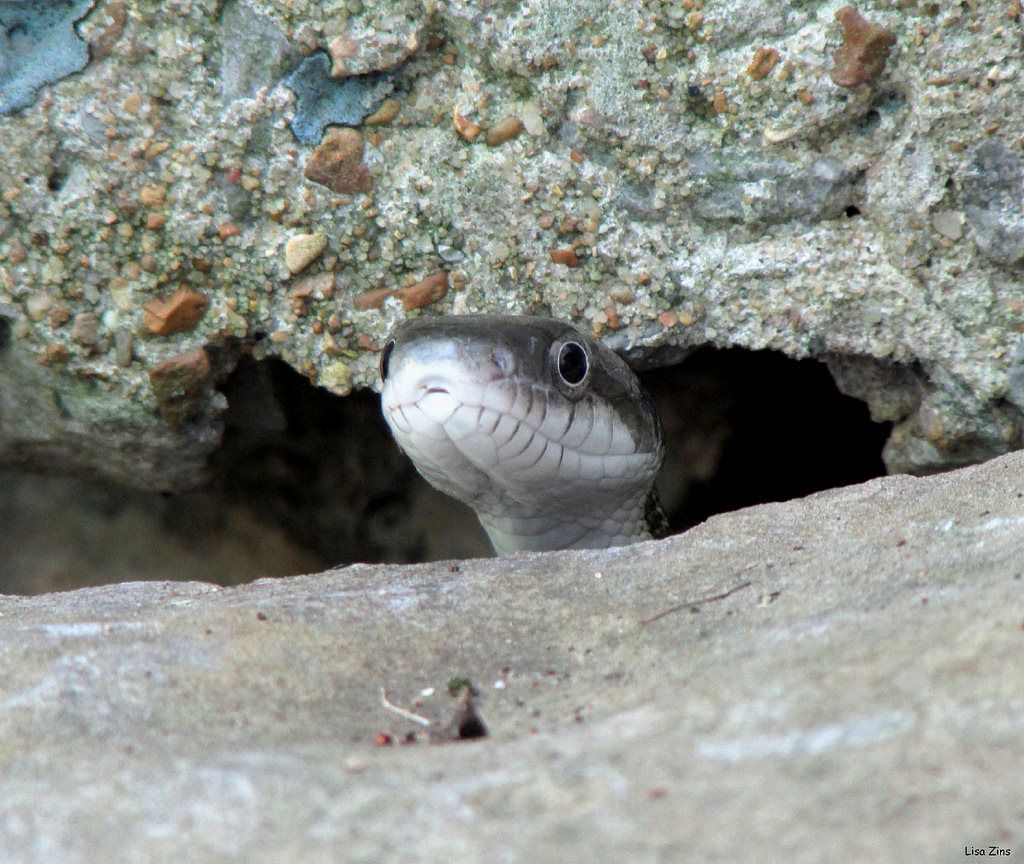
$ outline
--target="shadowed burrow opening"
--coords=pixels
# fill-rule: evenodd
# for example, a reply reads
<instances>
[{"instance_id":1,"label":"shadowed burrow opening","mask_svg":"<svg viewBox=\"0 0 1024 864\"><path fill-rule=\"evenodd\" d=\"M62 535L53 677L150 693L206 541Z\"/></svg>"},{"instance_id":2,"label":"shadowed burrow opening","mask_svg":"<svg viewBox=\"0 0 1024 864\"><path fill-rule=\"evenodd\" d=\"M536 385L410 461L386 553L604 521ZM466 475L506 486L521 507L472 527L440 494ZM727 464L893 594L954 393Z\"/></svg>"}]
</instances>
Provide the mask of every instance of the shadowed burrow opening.
<instances>
[{"instance_id":1,"label":"shadowed burrow opening","mask_svg":"<svg viewBox=\"0 0 1024 864\"><path fill-rule=\"evenodd\" d=\"M866 403L841 393L824 363L814 360L794 360L778 352L701 348L677 366L645 372L640 377L657 402L666 434L666 459L657 483L673 532L684 530L715 514L763 503L788 500L835 487L861 482L887 473L881 454L893 424L872 422Z\"/></svg>"},{"instance_id":2,"label":"shadowed burrow opening","mask_svg":"<svg viewBox=\"0 0 1024 864\"><path fill-rule=\"evenodd\" d=\"M228 401L222 444L210 459L210 480L204 488L170 495L70 478L0 471L0 593L27 594L139 579L189 579L235 584L257 578L311 572L353 562L411 562L491 555L489 544L472 511L427 486L394 442L380 413L378 396L368 390L341 397L317 387L282 361L244 356L221 387ZM666 432L667 454L658 485L674 531L682 530L716 513L861 481L884 473L881 453L890 425L871 423L865 404L840 394L823 363L791 360L777 353L702 349L677 366L641 375L658 403ZM0 345L6 320L0 315Z\"/></svg>"},{"instance_id":3,"label":"shadowed burrow opening","mask_svg":"<svg viewBox=\"0 0 1024 864\"><path fill-rule=\"evenodd\" d=\"M342 398L316 386L284 362L272 358L258 361L244 355L221 389L228 401L223 442L211 462L215 486L226 499L251 508L260 518L283 530L296 544L317 556L324 566L362 562L404 563L488 554L489 548L470 511L427 486L394 442L380 412L379 397L371 391L356 391Z\"/></svg>"},{"instance_id":4,"label":"shadowed burrow opening","mask_svg":"<svg viewBox=\"0 0 1024 864\"><path fill-rule=\"evenodd\" d=\"M471 510L432 489L417 473L393 441L380 413L378 395L364 390L341 398L314 386L282 361L244 359L223 387L229 406L223 446L214 458L215 482L227 499L246 504L328 565L364 561L409 562L490 555L489 545ZM892 425L871 422L866 404L839 392L825 364L814 360L796 361L773 351L700 349L678 366L646 372L641 377L658 403L666 433L666 462L657 482L673 531L681 531L717 513L766 502L785 500L886 474L881 452Z\"/></svg>"}]
</instances>

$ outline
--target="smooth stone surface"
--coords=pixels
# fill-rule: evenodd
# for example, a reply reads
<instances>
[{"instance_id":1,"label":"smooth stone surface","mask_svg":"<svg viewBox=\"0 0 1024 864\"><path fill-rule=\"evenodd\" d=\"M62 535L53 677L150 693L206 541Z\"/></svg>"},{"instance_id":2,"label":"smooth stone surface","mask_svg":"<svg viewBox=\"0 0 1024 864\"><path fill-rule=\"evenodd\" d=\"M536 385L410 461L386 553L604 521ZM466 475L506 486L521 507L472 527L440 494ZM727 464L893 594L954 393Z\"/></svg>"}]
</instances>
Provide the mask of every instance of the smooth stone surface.
<instances>
[{"instance_id":1,"label":"smooth stone surface","mask_svg":"<svg viewBox=\"0 0 1024 864\"><path fill-rule=\"evenodd\" d=\"M225 589L199 583L134 583L0 602L0 860L21 862L164 861L511 861L962 860L965 845L997 844L1021 855L1024 744L1024 463L1024 452L925 480L901 476L720 516L670 540L603 552L550 554L407 567L364 566ZM428 734L379 706L379 687L405 706L427 687L419 713L446 723L455 705L442 691L456 673L474 680L490 738L475 742L428 744ZM378 732L400 738L411 730L419 736L415 745L376 747Z\"/></svg>"}]
</instances>

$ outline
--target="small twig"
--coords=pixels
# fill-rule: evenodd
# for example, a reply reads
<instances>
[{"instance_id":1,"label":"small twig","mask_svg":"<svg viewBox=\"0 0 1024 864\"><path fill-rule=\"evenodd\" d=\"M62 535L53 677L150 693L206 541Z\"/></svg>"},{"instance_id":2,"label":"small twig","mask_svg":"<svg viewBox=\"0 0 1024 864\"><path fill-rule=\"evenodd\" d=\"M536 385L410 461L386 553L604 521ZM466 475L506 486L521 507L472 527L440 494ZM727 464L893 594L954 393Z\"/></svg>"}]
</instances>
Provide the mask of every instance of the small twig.
<instances>
[{"instance_id":1,"label":"small twig","mask_svg":"<svg viewBox=\"0 0 1024 864\"><path fill-rule=\"evenodd\" d=\"M669 615L687 608L697 608L703 604L724 599L737 592L752 585L752 581L746 581L733 587L722 593L716 595L685 602L676 605L647 618L639 620L639 625L647 625Z\"/></svg>"},{"instance_id":2,"label":"small twig","mask_svg":"<svg viewBox=\"0 0 1024 864\"><path fill-rule=\"evenodd\" d=\"M430 719L414 713L397 705L390 701L386 689L383 687L380 688L380 698L382 706L386 709L400 716L409 721L425 726L429 726L433 723Z\"/></svg>"}]
</instances>

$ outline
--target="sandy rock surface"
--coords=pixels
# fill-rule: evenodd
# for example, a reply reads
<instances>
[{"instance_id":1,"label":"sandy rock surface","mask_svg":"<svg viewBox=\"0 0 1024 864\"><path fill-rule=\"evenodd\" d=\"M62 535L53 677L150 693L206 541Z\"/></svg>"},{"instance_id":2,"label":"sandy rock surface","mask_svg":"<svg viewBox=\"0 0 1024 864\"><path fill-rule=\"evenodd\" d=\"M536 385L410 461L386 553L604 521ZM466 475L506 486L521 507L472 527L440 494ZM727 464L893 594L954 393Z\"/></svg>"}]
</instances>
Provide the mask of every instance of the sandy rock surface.
<instances>
[{"instance_id":1,"label":"sandy rock surface","mask_svg":"<svg viewBox=\"0 0 1024 864\"><path fill-rule=\"evenodd\" d=\"M877 420L895 423L885 456L892 471L925 472L977 461L1019 447L1022 432L1024 203L1022 15L1019 0L937 4L864 0L853 13L840 0L621 4L595 0L489 4L235 0L79 0L73 3L4 4L0 19L18 38L0 45L0 463L93 474L143 488L180 490L200 482L223 433L223 384L241 353L279 357L309 379L339 394L376 383L375 354L393 324L410 315L494 311L549 314L579 323L643 364L675 362L699 345L764 349L827 361L841 388L868 402ZM165 370L192 369L201 348L209 370L183 383ZM308 236L325 240L317 255L299 248Z\"/></svg>"}]
</instances>

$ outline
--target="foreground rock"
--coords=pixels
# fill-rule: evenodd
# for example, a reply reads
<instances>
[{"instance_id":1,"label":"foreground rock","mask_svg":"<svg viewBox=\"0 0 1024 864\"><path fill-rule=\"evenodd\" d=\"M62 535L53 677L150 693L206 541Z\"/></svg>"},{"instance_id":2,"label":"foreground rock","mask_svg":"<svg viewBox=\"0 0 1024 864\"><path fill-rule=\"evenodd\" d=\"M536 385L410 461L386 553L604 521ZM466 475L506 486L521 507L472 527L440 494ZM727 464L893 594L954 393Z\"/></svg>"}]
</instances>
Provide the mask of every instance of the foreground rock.
<instances>
[{"instance_id":1,"label":"foreground rock","mask_svg":"<svg viewBox=\"0 0 1024 864\"><path fill-rule=\"evenodd\" d=\"M966 843L1020 850L1024 751L1024 452L928 480L897 477L714 518L679 538L606 552L543 555L400 568L364 566L223 590L200 583L130 584L0 602L0 801L0 860L26 862L238 860L289 862L409 860L512 861L629 860L958 860ZM452 675L469 676L482 691L477 703L491 737L475 742L428 744L455 710L443 689ZM431 687L417 713L441 722L426 730L380 708L379 687L404 704ZM377 746L378 734L400 740L411 730L418 740L406 746Z\"/></svg>"}]
</instances>

